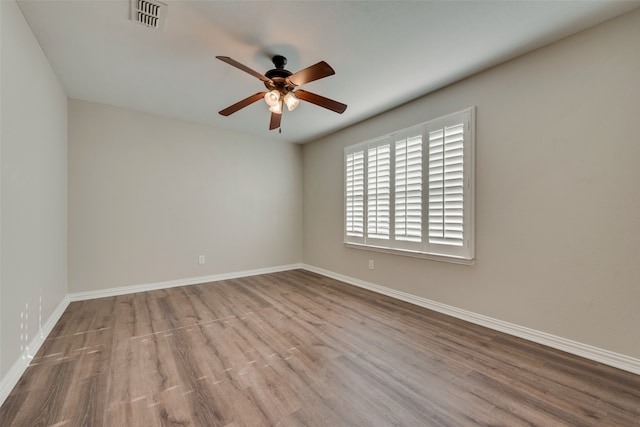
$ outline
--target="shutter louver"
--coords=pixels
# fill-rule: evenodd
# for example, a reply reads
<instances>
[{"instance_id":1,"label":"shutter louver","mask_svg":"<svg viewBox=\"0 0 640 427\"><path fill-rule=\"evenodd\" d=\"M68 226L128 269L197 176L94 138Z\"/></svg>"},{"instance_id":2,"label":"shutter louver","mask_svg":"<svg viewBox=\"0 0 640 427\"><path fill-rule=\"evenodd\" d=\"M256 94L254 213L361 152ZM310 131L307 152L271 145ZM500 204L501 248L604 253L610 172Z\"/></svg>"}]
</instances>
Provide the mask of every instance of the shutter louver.
<instances>
[{"instance_id":1,"label":"shutter louver","mask_svg":"<svg viewBox=\"0 0 640 427\"><path fill-rule=\"evenodd\" d=\"M395 240L415 242L422 242L422 135L396 141L395 164Z\"/></svg>"},{"instance_id":2,"label":"shutter louver","mask_svg":"<svg viewBox=\"0 0 640 427\"><path fill-rule=\"evenodd\" d=\"M346 236L363 237L364 233L364 151L359 151L347 155L346 162Z\"/></svg>"},{"instance_id":3,"label":"shutter louver","mask_svg":"<svg viewBox=\"0 0 640 427\"><path fill-rule=\"evenodd\" d=\"M428 202L429 216L428 234L430 243L463 246L464 194L463 156L464 148L464 124L460 123L453 126L445 126L439 129L429 132L429 198Z\"/></svg>"},{"instance_id":4,"label":"shutter louver","mask_svg":"<svg viewBox=\"0 0 640 427\"><path fill-rule=\"evenodd\" d=\"M367 238L389 239L390 229L390 177L391 158L390 143L369 148L367 165L368 169L367 192Z\"/></svg>"}]
</instances>

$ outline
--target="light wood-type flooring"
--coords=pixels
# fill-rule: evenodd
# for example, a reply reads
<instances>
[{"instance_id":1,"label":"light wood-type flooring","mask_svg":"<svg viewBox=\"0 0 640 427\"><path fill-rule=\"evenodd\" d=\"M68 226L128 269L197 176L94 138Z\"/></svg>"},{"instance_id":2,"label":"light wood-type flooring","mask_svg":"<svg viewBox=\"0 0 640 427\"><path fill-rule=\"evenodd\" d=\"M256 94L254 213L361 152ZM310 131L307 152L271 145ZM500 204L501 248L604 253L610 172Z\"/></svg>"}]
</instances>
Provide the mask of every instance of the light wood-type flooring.
<instances>
[{"instance_id":1,"label":"light wood-type flooring","mask_svg":"<svg viewBox=\"0 0 640 427\"><path fill-rule=\"evenodd\" d=\"M405 303L302 270L292 271L71 303L0 410L1 426L305 426L531 426L640 426L640 377Z\"/></svg>"}]
</instances>

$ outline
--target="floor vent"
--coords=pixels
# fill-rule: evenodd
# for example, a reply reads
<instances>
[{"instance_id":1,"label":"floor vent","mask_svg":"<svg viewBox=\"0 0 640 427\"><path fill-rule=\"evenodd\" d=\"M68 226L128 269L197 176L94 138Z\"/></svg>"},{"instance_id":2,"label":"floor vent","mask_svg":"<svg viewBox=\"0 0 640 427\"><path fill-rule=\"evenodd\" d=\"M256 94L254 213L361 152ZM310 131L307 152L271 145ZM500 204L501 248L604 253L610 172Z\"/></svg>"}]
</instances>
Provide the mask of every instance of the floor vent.
<instances>
[{"instance_id":1,"label":"floor vent","mask_svg":"<svg viewBox=\"0 0 640 427\"><path fill-rule=\"evenodd\" d=\"M131 0L131 19L149 28L162 29L164 25L164 21L167 5L156 1L144 0Z\"/></svg>"}]
</instances>

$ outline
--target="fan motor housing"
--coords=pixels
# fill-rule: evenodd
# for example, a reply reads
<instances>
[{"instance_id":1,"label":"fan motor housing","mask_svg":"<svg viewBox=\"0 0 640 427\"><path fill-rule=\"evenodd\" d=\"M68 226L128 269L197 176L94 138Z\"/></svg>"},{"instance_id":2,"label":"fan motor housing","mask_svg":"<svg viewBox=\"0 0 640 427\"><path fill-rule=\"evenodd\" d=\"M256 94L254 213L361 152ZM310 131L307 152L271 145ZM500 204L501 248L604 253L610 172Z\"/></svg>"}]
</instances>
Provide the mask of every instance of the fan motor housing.
<instances>
[{"instance_id":1,"label":"fan motor housing","mask_svg":"<svg viewBox=\"0 0 640 427\"><path fill-rule=\"evenodd\" d=\"M288 77L293 74L289 71L284 69L274 69L267 71L265 74L266 77L270 79L280 78L284 79Z\"/></svg>"},{"instance_id":2,"label":"fan motor housing","mask_svg":"<svg viewBox=\"0 0 640 427\"><path fill-rule=\"evenodd\" d=\"M287 78L293 74L284 68L287 63L287 58L281 55L276 55L271 58L275 68L270 70L265 73L265 76L273 82L265 82L265 86L270 90L279 90L282 92L286 92L293 89L287 81Z\"/></svg>"}]
</instances>

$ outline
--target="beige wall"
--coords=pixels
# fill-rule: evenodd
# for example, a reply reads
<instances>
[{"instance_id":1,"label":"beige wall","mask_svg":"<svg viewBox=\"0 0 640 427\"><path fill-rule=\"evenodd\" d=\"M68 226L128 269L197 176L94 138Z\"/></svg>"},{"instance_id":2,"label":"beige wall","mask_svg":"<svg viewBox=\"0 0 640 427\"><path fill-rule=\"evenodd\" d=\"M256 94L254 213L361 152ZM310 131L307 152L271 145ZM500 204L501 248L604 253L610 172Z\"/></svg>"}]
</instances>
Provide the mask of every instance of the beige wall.
<instances>
[{"instance_id":1,"label":"beige wall","mask_svg":"<svg viewBox=\"0 0 640 427\"><path fill-rule=\"evenodd\" d=\"M304 146L304 261L308 264L466 310L637 358L640 354L640 261L640 142L638 129L640 110L640 12L636 11L490 70L360 124ZM343 147L474 105L477 109L476 266L464 266L345 248L342 243L343 211ZM367 259L375 260L375 271L367 270Z\"/></svg>"},{"instance_id":2,"label":"beige wall","mask_svg":"<svg viewBox=\"0 0 640 427\"><path fill-rule=\"evenodd\" d=\"M69 100L69 293L91 291L124 286L145 284L298 263L302 258L302 163L300 146L272 141L265 141L177 120L86 102ZM198 255L206 255L206 264L198 265Z\"/></svg>"},{"instance_id":3,"label":"beige wall","mask_svg":"<svg viewBox=\"0 0 640 427\"><path fill-rule=\"evenodd\" d=\"M45 56L14 1L0 1L1 27L1 125L0 156L1 160L0 293L0 389L4 394L3 380L14 364L27 355L26 348L40 333L42 327L65 298L67 292L67 99Z\"/></svg>"}]
</instances>

